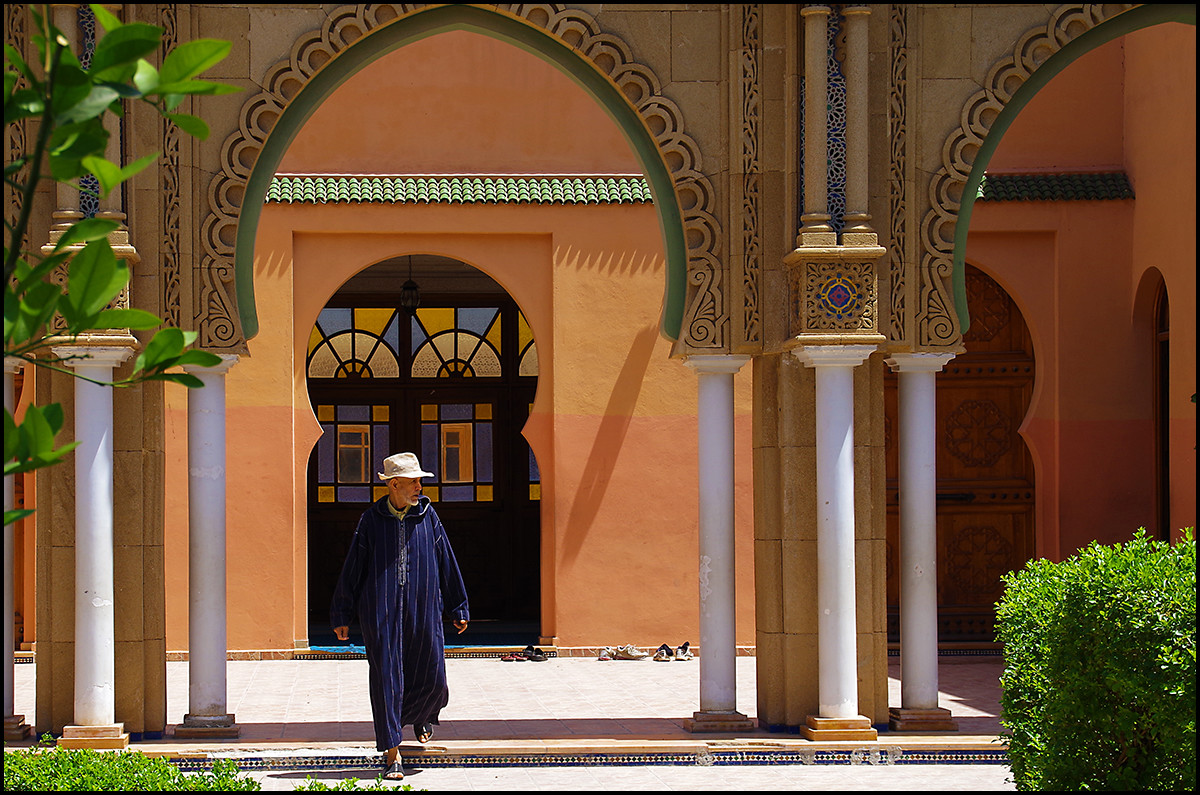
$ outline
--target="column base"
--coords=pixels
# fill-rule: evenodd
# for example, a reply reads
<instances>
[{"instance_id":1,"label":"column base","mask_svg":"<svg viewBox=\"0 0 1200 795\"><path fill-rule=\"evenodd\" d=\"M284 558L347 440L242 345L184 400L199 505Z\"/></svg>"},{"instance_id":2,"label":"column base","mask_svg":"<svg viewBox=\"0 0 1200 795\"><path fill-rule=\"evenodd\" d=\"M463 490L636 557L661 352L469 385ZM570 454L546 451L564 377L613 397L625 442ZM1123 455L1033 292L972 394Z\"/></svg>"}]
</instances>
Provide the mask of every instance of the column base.
<instances>
[{"instance_id":1,"label":"column base","mask_svg":"<svg viewBox=\"0 0 1200 795\"><path fill-rule=\"evenodd\" d=\"M872 741L878 739L878 733L872 726L870 720L864 716L859 716L852 718L826 718L809 714L806 719L806 725L800 727L800 734L807 739L813 741Z\"/></svg>"},{"instance_id":2,"label":"column base","mask_svg":"<svg viewBox=\"0 0 1200 795\"><path fill-rule=\"evenodd\" d=\"M921 709L891 707L889 711L889 727L891 731L902 732L958 732L958 724L948 709L943 708Z\"/></svg>"},{"instance_id":3,"label":"column base","mask_svg":"<svg viewBox=\"0 0 1200 795\"><path fill-rule=\"evenodd\" d=\"M4 717L3 739L6 741L20 741L31 734L32 728L24 722L24 715L12 715Z\"/></svg>"},{"instance_id":4,"label":"column base","mask_svg":"<svg viewBox=\"0 0 1200 795\"><path fill-rule=\"evenodd\" d=\"M685 720L684 725L686 730L695 733L730 732L742 732L753 731L757 728L756 724L745 715L737 711L723 712L708 712L696 711L691 719Z\"/></svg>"},{"instance_id":5,"label":"column base","mask_svg":"<svg viewBox=\"0 0 1200 795\"><path fill-rule=\"evenodd\" d=\"M176 738L191 739L228 739L240 737L240 728L235 722L233 713L217 716L194 716L190 714L185 714L183 723L175 726L173 734Z\"/></svg>"},{"instance_id":6,"label":"column base","mask_svg":"<svg viewBox=\"0 0 1200 795\"><path fill-rule=\"evenodd\" d=\"M127 749L129 745L129 734L125 732L123 723L109 725L89 726L77 725L64 727L62 736L57 743L58 747L73 749L87 749L100 750Z\"/></svg>"}]
</instances>

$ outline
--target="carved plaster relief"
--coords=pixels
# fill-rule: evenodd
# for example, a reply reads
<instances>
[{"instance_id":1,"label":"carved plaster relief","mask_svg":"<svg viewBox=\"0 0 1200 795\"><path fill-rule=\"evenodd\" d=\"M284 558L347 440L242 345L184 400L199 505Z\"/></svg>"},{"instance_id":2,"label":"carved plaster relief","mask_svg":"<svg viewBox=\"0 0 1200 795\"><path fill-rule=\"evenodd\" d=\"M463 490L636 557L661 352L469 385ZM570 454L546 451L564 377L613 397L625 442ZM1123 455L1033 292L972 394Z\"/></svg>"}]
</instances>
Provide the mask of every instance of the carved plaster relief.
<instances>
[{"instance_id":1,"label":"carved plaster relief","mask_svg":"<svg viewBox=\"0 0 1200 795\"><path fill-rule=\"evenodd\" d=\"M648 68L634 62L629 47L616 36L602 32L594 18L584 11L555 4L495 4L495 10L522 18L564 42L610 78L639 112L654 137L674 181L688 251L687 280L689 288L680 343L684 349L719 350L729 345L729 310L726 304L720 246L723 234L717 219L714 189L704 174L699 146L683 129L683 115L676 104L661 94L661 82ZM222 170L210 183L208 198L209 211L201 230L202 261L197 271L194 308L201 347L237 351L245 348L232 282L237 222L249 176L275 122L316 71L369 32L427 4L363 4L344 6L329 13L323 26L296 41L289 57L273 66L263 79L264 90L243 105L238 131L227 139L221 153Z\"/></svg>"}]
</instances>

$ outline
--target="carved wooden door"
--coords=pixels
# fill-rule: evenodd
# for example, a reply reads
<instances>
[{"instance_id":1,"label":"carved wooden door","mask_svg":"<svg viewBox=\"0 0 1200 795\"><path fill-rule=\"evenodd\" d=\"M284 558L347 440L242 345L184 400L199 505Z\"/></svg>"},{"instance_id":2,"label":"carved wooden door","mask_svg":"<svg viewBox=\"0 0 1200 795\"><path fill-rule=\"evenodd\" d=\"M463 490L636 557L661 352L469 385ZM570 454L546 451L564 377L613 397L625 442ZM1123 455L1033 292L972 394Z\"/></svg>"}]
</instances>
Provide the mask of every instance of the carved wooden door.
<instances>
[{"instance_id":1,"label":"carved wooden door","mask_svg":"<svg viewBox=\"0 0 1200 795\"><path fill-rule=\"evenodd\" d=\"M937 377L937 538L939 642L994 642L994 604L1003 594L1002 574L1021 568L1034 554L1034 476L1031 457L1018 430L1029 406L1034 378L1034 358L1028 329L1016 305L995 281L969 265L965 276L972 324L964 339L966 352L954 358ZM899 579L896 374L890 372L886 379L888 506L888 574L889 640L898 641Z\"/></svg>"}]
</instances>

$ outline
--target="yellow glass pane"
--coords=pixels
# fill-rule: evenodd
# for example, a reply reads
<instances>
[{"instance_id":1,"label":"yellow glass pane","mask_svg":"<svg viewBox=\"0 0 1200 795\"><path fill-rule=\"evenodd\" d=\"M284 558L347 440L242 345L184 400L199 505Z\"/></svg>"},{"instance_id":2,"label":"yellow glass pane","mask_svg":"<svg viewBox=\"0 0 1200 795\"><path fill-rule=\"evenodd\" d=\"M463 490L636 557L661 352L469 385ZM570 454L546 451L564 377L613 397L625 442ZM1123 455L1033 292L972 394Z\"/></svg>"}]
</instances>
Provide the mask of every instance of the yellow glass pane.
<instances>
[{"instance_id":1,"label":"yellow glass pane","mask_svg":"<svg viewBox=\"0 0 1200 795\"><path fill-rule=\"evenodd\" d=\"M492 344L497 351L502 351L503 349L501 343L501 324L498 319L493 324L486 335L485 339Z\"/></svg>"},{"instance_id":2,"label":"yellow glass pane","mask_svg":"<svg viewBox=\"0 0 1200 795\"><path fill-rule=\"evenodd\" d=\"M540 500L541 496L541 484L530 484L529 488L530 496L530 500Z\"/></svg>"},{"instance_id":3,"label":"yellow glass pane","mask_svg":"<svg viewBox=\"0 0 1200 795\"><path fill-rule=\"evenodd\" d=\"M436 421L438 418L438 406L435 404L421 404L421 421Z\"/></svg>"},{"instance_id":4,"label":"yellow glass pane","mask_svg":"<svg viewBox=\"0 0 1200 795\"><path fill-rule=\"evenodd\" d=\"M489 485L479 485L476 489L476 501L485 502L490 502L493 498L493 487Z\"/></svg>"},{"instance_id":5,"label":"yellow glass pane","mask_svg":"<svg viewBox=\"0 0 1200 795\"><path fill-rule=\"evenodd\" d=\"M488 420L492 419L492 404L476 404L475 409L475 419L480 420Z\"/></svg>"},{"instance_id":6,"label":"yellow glass pane","mask_svg":"<svg viewBox=\"0 0 1200 795\"><path fill-rule=\"evenodd\" d=\"M317 417L319 422L332 422L335 418L334 406L330 405L317 405Z\"/></svg>"},{"instance_id":7,"label":"yellow glass pane","mask_svg":"<svg viewBox=\"0 0 1200 795\"><path fill-rule=\"evenodd\" d=\"M308 365L308 376L312 378L335 378L340 363L330 347L322 344L311 356Z\"/></svg>"},{"instance_id":8,"label":"yellow glass pane","mask_svg":"<svg viewBox=\"0 0 1200 795\"><path fill-rule=\"evenodd\" d=\"M373 489L373 499L377 500L387 495L388 493L388 486L375 486Z\"/></svg>"},{"instance_id":9,"label":"yellow glass pane","mask_svg":"<svg viewBox=\"0 0 1200 795\"><path fill-rule=\"evenodd\" d=\"M318 328L314 326L310 334L307 350L307 354L310 355L324 338Z\"/></svg>"},{"instance_id":10,"label":"yellow glass pane","mask_svg":"<svg viewBox=\"0 0 1200 795\"><path fill-rule=\"evenodd\" d=\"M318 502L327 503L335 502L335 488L332 486L318 486Z\"/></svg>"},{"instance_id":11,"label":"yellow glass pane","mask_svg":"<svg viewBox=\"0 0 1200 795\"><path fill-rule=\"evenodd\" d=\"M439 490L437 486L424 486L421 492L426 495L433 502L437 502L439 497Z\"/></svg>"},{"instance_id":12,"label":"yellow glass pane","mask_svg":"<svg viewBox=\"0 0 1200 795\"><path fill-rule=\"evenodd\" d=\"M382 336L395 310L387 308L356 308L354 312L354 321L356 328L370 332L377 336Z\"/></svg>"},{"instance_id":13,"label":"yellow glass pane","mask_svg":"<svg viewBox=\"0 0 1200 795\"><path fill-rule=\"evenodd\" d=\"M519 313L519 350L524 350L528 344L533 340L533 334L528 322L523 313Z\"/></svg>"},{"instance_id":14,"label":"yellow glass pane","mask_svg":"<svg viewBox=\"0 0 1200 795\"><path fill-rule=\"evenodd\" d=\"M375 422L385 422L389 420L389 411L390 407L386 405L377 405L372 407L372 417Z\"/></svg>"},{"instance_id":15,"label":"yellow glass pane","mask_svg":"<svg viewBox=\"0 0 1200 795\"><path fill-rule=\"evenodd\" d=\"M430 337L434 336L439 333L452 330L455 326L455 311L451 308L429 308L417 310L417 317Z\"/></svg>"}]
</instances>

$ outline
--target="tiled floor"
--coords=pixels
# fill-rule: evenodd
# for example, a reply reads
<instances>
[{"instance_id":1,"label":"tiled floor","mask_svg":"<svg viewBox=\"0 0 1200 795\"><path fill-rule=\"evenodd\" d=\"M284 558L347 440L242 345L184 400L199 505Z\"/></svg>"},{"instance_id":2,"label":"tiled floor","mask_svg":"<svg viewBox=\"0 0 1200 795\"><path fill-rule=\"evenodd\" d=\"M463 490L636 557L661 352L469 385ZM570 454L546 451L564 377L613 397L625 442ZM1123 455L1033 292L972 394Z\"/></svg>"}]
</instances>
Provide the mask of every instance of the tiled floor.
<instances>
[{"instance_id":1,"label":"tiled floor","mask_svg":"<svg viewBox=\"0 0 1200 795\"><path fill-rule=\"evenodd\" d=\"M795 735L757 730L737 735L699 735L688 732L684 723L698 707L699 662L605 661L584 657L563 657L541 662L505 662L492 658L463 658L446 660L452 695L433 740L427 747L407 740L402 749L411 771L407 783L426 789L578 789L651 787L662 789L786 788L857 789L959 789L1013 789L1004 764L908 764L662 765L587 767L472 767L436 765L436 757L452 756L508 760L550 753L632 755L651 752L679 752L689 758L714 750L815 748ZM306 776L374 778L375 755L364 660L290 660L286 661L229 661L227 669L228 707L242 730L238 740L184 741L173 738L134 744L140 750L256 758L273 755L305 758L318 753L364 761L360 769L283 770L278 762L253 774L269 789L290 789ZM932 749L998 750L1000 660L994 657L943 657L938 671L942 706L950 709L960 724L958 734L908 735L881 733L877 747L902 745L904 752ZM188 668L186 662L168 662L168 724L179 724L188 710ZM738 709L752 719L756 716L755 658L738 657ZM33 717L35 665L16 665L16 713ZM900 704L899 663L890 665L890 704Z\"/></svg>"}]
</instances>

